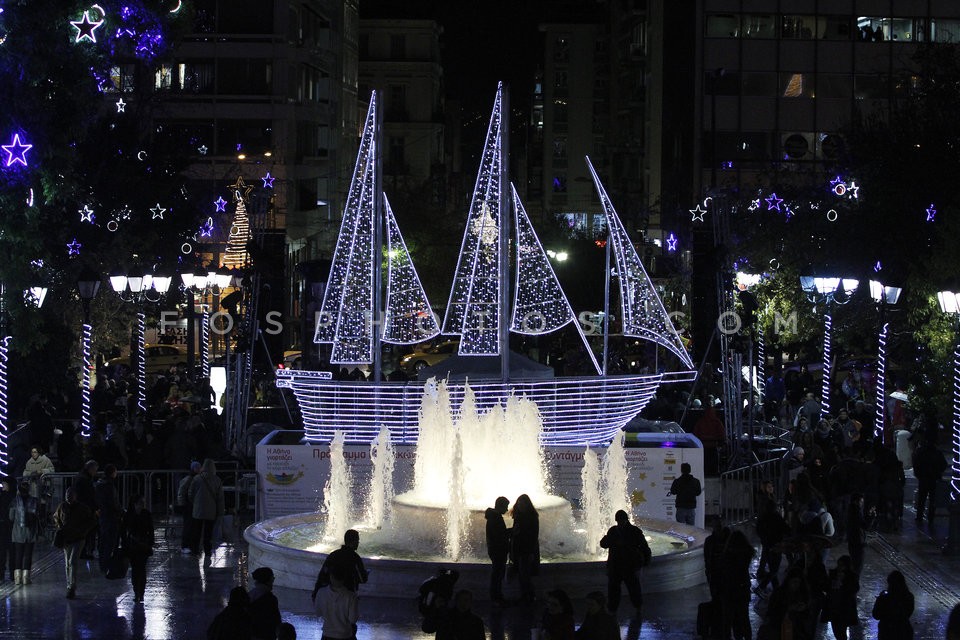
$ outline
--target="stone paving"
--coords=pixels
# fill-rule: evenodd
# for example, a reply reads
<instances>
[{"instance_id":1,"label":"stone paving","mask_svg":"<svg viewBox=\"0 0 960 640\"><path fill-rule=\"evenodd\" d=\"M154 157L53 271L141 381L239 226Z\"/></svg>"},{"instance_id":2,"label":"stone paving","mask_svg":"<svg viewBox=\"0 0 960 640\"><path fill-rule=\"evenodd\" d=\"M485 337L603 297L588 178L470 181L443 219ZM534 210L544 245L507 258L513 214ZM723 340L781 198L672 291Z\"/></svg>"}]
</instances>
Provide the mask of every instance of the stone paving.
<instances>
[{"instance_id":1,"label":"stone paving","mask_svg":"<svg viewBox=\"0 0 960 640\"><path fill-rule=\"evenodd\" d=\"M182 639L204 638L208 624L225 603L230 587L246 583L247 565L243 544L222 544L208 561L178 553L179 531L167 525L158 531L160 543L151 563L145 604L135 604L128 581L109 581L100 575L96 561L83 562L76 600L65 600L62 553L41 542L35 553L33 584L18 587L9 582L0 583L0 638L33 639ZM917 640L943 640L947 612L960 601L960 559L944 557L938 550L946 535L947 517L941 516L932 534L924 527L915 527L913 510L907 506L902 533L873 536L870 542L860 596L861 627L853 629L851 638L876 638L876 622L869 617L874 598L883 589L886 574L895 567L904 573L918 603L913 619ZM677 639L695 637L696 605L709 597L705 586L678 592L646 596L642 626L627 616L631 611L626 599L620 610L624 638ZM357 640L384 640L432 637L421 632L413 594L409 600L379 599L361 589L361 622ZM531 639L541 612L540 607L492 609L481 601L476 608L486 622L490 639ZM277 588L284 619L296 625L298 637L319 640L323 623L313 614L309 593ZM763 601L755 597L752 616L756 630ZM827 625L821 625L820 638L833 638ZM583 602L576 605L578 619L583 615ZM542 594L550 585L538 584ZM834 550L829 567L840 550Z\"/></svg>"}]
</instances>

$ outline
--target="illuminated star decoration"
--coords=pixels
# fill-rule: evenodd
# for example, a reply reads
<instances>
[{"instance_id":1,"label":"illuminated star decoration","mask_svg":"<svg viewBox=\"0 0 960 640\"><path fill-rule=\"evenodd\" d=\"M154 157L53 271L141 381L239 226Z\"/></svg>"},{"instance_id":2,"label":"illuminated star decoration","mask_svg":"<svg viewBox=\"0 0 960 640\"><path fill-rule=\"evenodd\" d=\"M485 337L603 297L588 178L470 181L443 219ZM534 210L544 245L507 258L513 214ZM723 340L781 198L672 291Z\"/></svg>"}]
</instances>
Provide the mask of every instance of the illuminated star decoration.
<instances>
[{"instance_id":1,"label":"illuminated star decoration","mask_svg":"<svg viewBox=\"0 0 960 640\"><path fill-rule=\"evenodd\" d=\"M162 220L164 219L163 216L164 212L166 212L167 208L162 208L158 202L155 207L150 209L152 213L152 220L158 218Z\"/></svg>"},{"instance_id":2,"label":"illuminated star decoration","mask_svg":"<svg viewBox=\"0 0 960 640\"><path fill-rule=\"evenodd\" d=\"M84 205L82 209L79 210L80 216L80 221L85 222L94 223L94 213L92 209L88 205Z\"/></svg>"},{"instance_id":3,"label":"illuminated star decoration","mask_svg":"<svg viewBox=\"0 0 960 640\"><path fill-rule=\"evenodd\" d=\"M839 185L843 185L845 188L845 183L843 179L838 175L834 179L830 181L831 190L834 190L836 193L836 189Z\"/></svg>"},{"instance_id":4,"label":"illuminated star decoration","mask_svg":"<svg viewBox=\"0 0 960 640\"><path fill-rule=\"evenodd\" d=\"M776 193L774 193L765 199L767 206L767 210L770 211L772 210L781 211L780 206L784 199L777 197Z\"/></svg>"},{"instance_id":5,"label":"illuminated star decoration","mask_svg":"<svg viewBox=\"0 0 960 640\"><path fill-rule=\"evenodd\" d=\"M71 243L66 244L68 251L68 256L75 255L80 255L80 249L82 245L74 238Z\"/></svg>"},{"instance_id":6,"label":"illuminated star decoration","mask_svg":"<svg viewBox=\"0 0 960 640\"><path fill-rule=\"evenodd\" d=\"M275 180L275 177L271 176L270 172L267 172L266 176L260 179L263 181L263 188L273 188L273 184Z\"/></svg>"},{"instance_id":7,"label":"illuminated star decoration","mask_svg":"<svg viewBox=\"0 0 960 640\"><path fill-rule=\"evenodd\" d=\"M96 44L95 30L103 24L103 20L95 21L90 21L89 11L84 11L82 19L77 21L71 21L70 24L77 30L75 43L79 43L85 39Z\"/></svg>"},{"instance_id":8,"label":"illuminated star decoration","mask_svg":"<svg viewBox=\"0 0 960 640\"><path fill-rule=\"evenodd\" d=\"M19 134L14 134L12 141L9 145L0 145L0 147L7 155L5 166L8 167L17 162L27 167L26 154L34 145L24 144L20 141Z\"/></svg>"},{"instance_id":9,"label":"illuminated star decoration","mask_svg":"<svg viewBox=\"0 0 960 640\"><path fill-rule=\"evenodd\" d=\"M874 266L873 268L874 272L878 273L881 271L882 267L882 263L879 261L877 261Z\"/></svg>"},{"instance_id":10,"label":"illuminated star decoration","mask_svg":"<svg viewBox=\"0 0 960 640\"><path fill-rule=\"evenodd\" d=\"M242 200L246 202L251 191L254 187L246 185L242 176L238 176L236 182L230 186L234 193L234 202L238 202Z\"/></svg>"},{"instance_id":11,"label":"illuminated star decoration","mask_svg":"<svg viewBox=\"0 0 960 640\"><path fill-rule=\"evenodd\" d=\"M748 208L749 211L753 211L757 210L760 206L760 200L759 198L751 201L751 203Z\"/></svg>"},{"instance_id":12,"label":"illuminated star decoration","mask_svg":"<svg viewBox=\"0 0 960 640\"><path fill-rule=\"evenodd\" d=\"M847 190L854 199L858 199L859 185L856 184L855 181L851 181L847 186Z\"/></svg>"},{"instance_id":13,"label":"illuminated star decoration","mask_svg":"<svg viewBox=\"0 0 960 640\"><path fill-rule=\"evenodd\" d=\"M217 212L225 212L227 203L221 196L214 202Z\"/></svg>"},{"instance_id":14,"label":"illuminated star decoration","mask_svg":"<svg viewBox=\"0 0 960 640\"><path fill-rule=\"evenodd\" d=\"M121 97L116 103L117 113L125 113L125 108L127 103L125 103Z\"/></svg>"},{"instance_id":15,"label":"illuminated star decoration","mask_svg":"<svg viewBox=\"0 0 960 640\"><path fill-rule=\"evenodd\" d=\"M926 210L926 222L934 222L937 211L934 206L933 202Z\"/></svg>"},{"instance_id":16,"label":"illuminated star decoration","mask_svg":"<svg viewBox=\"0 0 960 640\"><path fill-rule=\"evenodd\" d=\"M671 232L667 239L667 248L668 252L676 252L677 248L677 244L678 240L672 232Z\"/></svg>"},{"instance_id":17,"label":"illuminated star decoration","mask_svg":"<svg viewBox=\"0 0 960 640\"><path fill-rule=\"evenodd\" d=\"M202 237L211 237L212 231L214 226L212 217L208 217L207 221L201 227L199 230L199 235Z\"/></svg>"},{"instance_id":18,"label":"illuminated star decoration","mask_svg":"<svg viewBox=\"0 0 960 640\"><path fill-rule=\"evenodd\" d=\"M702 209L701 205L698 203L695 209L689 210L692 215L692 222L703 222L706 210Z\"/></svg>"},{"instance_id":19,"label":"illuminated star decoration","mask_svg":"<svg viewBox=\"0 0 960 640\"><path fill-rule=\"evenodd\" d=\"M208 151L208 147L205 145L201 145L201 146L197 148L197 150L200 154L201 155L206 155Z\"/></svg>"}]
</instances>

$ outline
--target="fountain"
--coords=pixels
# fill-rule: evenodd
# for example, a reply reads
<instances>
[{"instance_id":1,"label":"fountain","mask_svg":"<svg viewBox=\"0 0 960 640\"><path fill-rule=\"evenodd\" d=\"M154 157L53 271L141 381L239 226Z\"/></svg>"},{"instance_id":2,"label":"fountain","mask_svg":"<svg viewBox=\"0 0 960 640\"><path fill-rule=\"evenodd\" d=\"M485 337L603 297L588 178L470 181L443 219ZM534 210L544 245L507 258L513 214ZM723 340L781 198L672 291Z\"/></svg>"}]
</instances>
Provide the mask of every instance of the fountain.
<instances>
[{"instance_id":1,"label":"fountain","mask_svg":"<svg viewBox=\"0 0 960 640\"><path fill-rule=\"evenodd\" d=\"M542 422L535 402L514 396L482 413L468 385L462 403L455 411L444 383L429 382L423 389L412 489L394 496L392 447L388 430L382 427L371 447L373 470L367 491L355 486L343 454L344 436L339 432L330 444L331 468L320 513L286 516L251 525L244 534L249 544L250 566L271 565L281 586L311 588L324 555L339 545L343 531L350 527L361 531L361 552L372 572L370 592L409 598L420 582L436 570L437 565L456 565L461 574L461 586L473 589L476 597L487 593L488 568L485 550L485 510L501 495L512 501L521 493L529 494L540 515L541 584L566 587L574 595L605 586L604 553L598 544L617 509L631 510L622 438L615 438L601 462L595 449L586 448L580 523L576 521L570 501L551 493L540 440ZM670 590L702 582L702 530L673 523L638 519L655 553L654 563L643 573L647 591ZM366 503L356 508L351 496L363 494Z\"/></svg>"}]
</instances>

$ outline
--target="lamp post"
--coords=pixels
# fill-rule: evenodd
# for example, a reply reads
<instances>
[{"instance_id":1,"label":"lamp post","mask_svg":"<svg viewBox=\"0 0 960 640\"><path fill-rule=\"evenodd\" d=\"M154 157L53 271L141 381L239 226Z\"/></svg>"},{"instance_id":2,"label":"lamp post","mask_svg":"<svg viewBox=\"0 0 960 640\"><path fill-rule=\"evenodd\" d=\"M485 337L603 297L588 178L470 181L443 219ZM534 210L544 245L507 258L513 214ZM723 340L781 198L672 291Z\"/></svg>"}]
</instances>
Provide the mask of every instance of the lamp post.
<instances>
[{"instance_id":1,"label":"lamp post","mask_svg":"<svg viewBox=\"0 0 960 640\"><path fill-rule=\"evenodd\" d=\"M195 296L198 294L202 296L216 294L220 292L231 284L234 276L233 272L224 268L214 270L212 266L206 269L198 267L181 271L180 276L183 287L187 295L187 316L188 368L192 374L195 364ZM209 351L210 313L205 306L202 315L200 349L200 358L201 376L206 377L210 376Z\"/></svg>"},{"instance_id":2,"label":"lamp post","mask_svg":"<svg viewBox=\"0 0 960 640\"><path fill-rule=\"evenodd\" d=\"M869 283L871 297L879 305L880 325L878 337L877 378L875 387L876 395L874 438L883 441L885 421L885 407L886 401L885 382L887 342L889 324L885 320L887 305L896 305L903 288L883 284L872 279Z\"/></svg>"},{"instance_id":3,"label":"lamp post","mask_svg":"<svg viewBox=\"0 0 960 640\"><path fill-rule=\"evenodd\" d=\"M829 276L829 277L810 275L800 277L802 288L812 302L822 301L825 305L821 395L821 416L830 414L832 344L832 318L829 307L831 303L845 303L860 284L856 279Z\"/></svg>"},{"instance_id":4,"label":"lamp post","mask_svg":"<svg viewBox=\"0 0 960 640\"><path fill-rule=\"evenodd\" d=\"M145 343L144 345L145 323L144 301L156 302L167 292L173 278L165 273L148 274L141 270L136 270L126 273L116 268L110 275L111 288L126 302L133 302L137 304L136 333L134 364L137 392L137 405L140 412L146 412Z\"/></svg>"},{"instance_id":5,"label":"lamp post","mask_svg":"<svg viewBox=\"0 0 960 640\"><path fill-rule=\"evenodd\" d=\"M937 293L940 310L953 317L954 325L953 376L952 393L951 453L949 523L947 542L943 549L944 553L950 555L960 555L960 341L957 336L960 332L960 292L945 290Z\"/></svg>"},{"instance_id":6,"label":"lamp post","mask_svg":"<svg viewBox=\"0 0 960 640\"><path fill-rule=\"evenodd\" d=\"M86 267L79 275L77 283L78 292L82 302L84 318L82 329L82 380L81 397L82 401L81 416L81 435L86 438L90 436L92 427L91 410L91 373L93 366L91 355L91 348L92 326L90 322L90 303L99 291L100 283L99 275Z\"/></svg>"}]
</instances>

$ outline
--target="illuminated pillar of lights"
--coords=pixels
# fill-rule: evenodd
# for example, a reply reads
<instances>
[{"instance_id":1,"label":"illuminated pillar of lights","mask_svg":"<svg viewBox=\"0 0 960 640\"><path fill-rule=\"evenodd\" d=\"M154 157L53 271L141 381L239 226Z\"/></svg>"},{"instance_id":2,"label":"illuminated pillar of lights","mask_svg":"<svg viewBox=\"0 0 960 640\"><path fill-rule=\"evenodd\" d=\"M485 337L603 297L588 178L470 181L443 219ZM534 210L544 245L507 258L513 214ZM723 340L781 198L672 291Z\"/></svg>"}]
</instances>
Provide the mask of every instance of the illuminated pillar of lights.
<instances>
[{"instance_id":1,"label":"illuminated pillar of lights","mask_svg":"<svg viewBox=\"0 0 960 640\"><path fill-rule=\"evenodd\" d=\"M140 309L137 314L137 368L136 372L137 384L137 404L139 409L142 413L146 413L146 375L145 370L146 366L145 359L145 313Z\"/></svg>"},{"instance_id":2,"label":"illuminated pillar of lights","mask_svg":"<svg viewBox=\"0 0 960 640\"><path fill-rule=\"evenodd\" d=\"M81 435L85 438L90 436L92 431L91 406L91 374L93 365L91 355L91 348L92 326L88 323L82 324L82 345L81 343L83 364L82 375L82 382Z\"/></svg>"},{"instance_id":3,"label":"illuminated pillar of lights","mask_svg":"<svg viewBox=\"0 0 960 640\"><path fill-rule=\"evenodd\" d=\"M882 441L883 437L885 422L885 404L886 400L885 385L885 378L887 347L887 342L889 323L883 323L878 338L878 358L876 388L876 398L874 434L874 438Z\"/></svg>"},{"instance_id":4,"label":"illuminated pillar of lights","mask_svg":"<svg viewBox=\"0 0 960 640\"><path fill-rule=\"evenodd\" d=\"M829 416L831 408L830 404L831 396L831 348L832 316L827 312L824 316L824 336L823 349L821 399L821 417ZM817 425L809 425L813 428Z\"/></svg>"},{"instance_id":5,"label":"illuminated pillar of lights","mask_svg":"<svg viewBox=\"0 0 960 640\"><path fill-rule=\"evenodd\" d=\"M200 350L201 360L201 368L203 377L209 378L210 374L209 353L210 323L210 311L204 310L202 314L202 325Z\"/></svg>"},{"instance_id":6,"label":"illuminated pillar of lights","mask_svg":"<svg viewBox=\"0 0 960 640\"><path fill-rule=\"evenodd\" d=\"M765 397L765 385L766 381L765 370L765 343L762 329L757 332L757 348L758 354L757 374L758 380L757 384L760 401L762 407Z\"/></svg>"},{"instance_id":7,"label":"illuminated pillar of lights","mask_svg":"<svg viewBox=\"0 0 960 640\"><path fill-rule=\"evenodd\" d=\"M960 342L954 348L953 404L952 444L951 485L951 501L955 506L960 498Z\"/></svg>"},{"instance_id":8,"label":"illuminated pillar of lights","mask_svg":"<svg viewBox=\"0 0 960 640\"><path fill-rule=\"evenodd\" d=\"M0 339L0 469L3 473L7 473L7 466L9 462L8 455L8 401L7 397L8 375L8 361L9 345L11 338L7 336Z\"/></svg>"}]
</instances>

